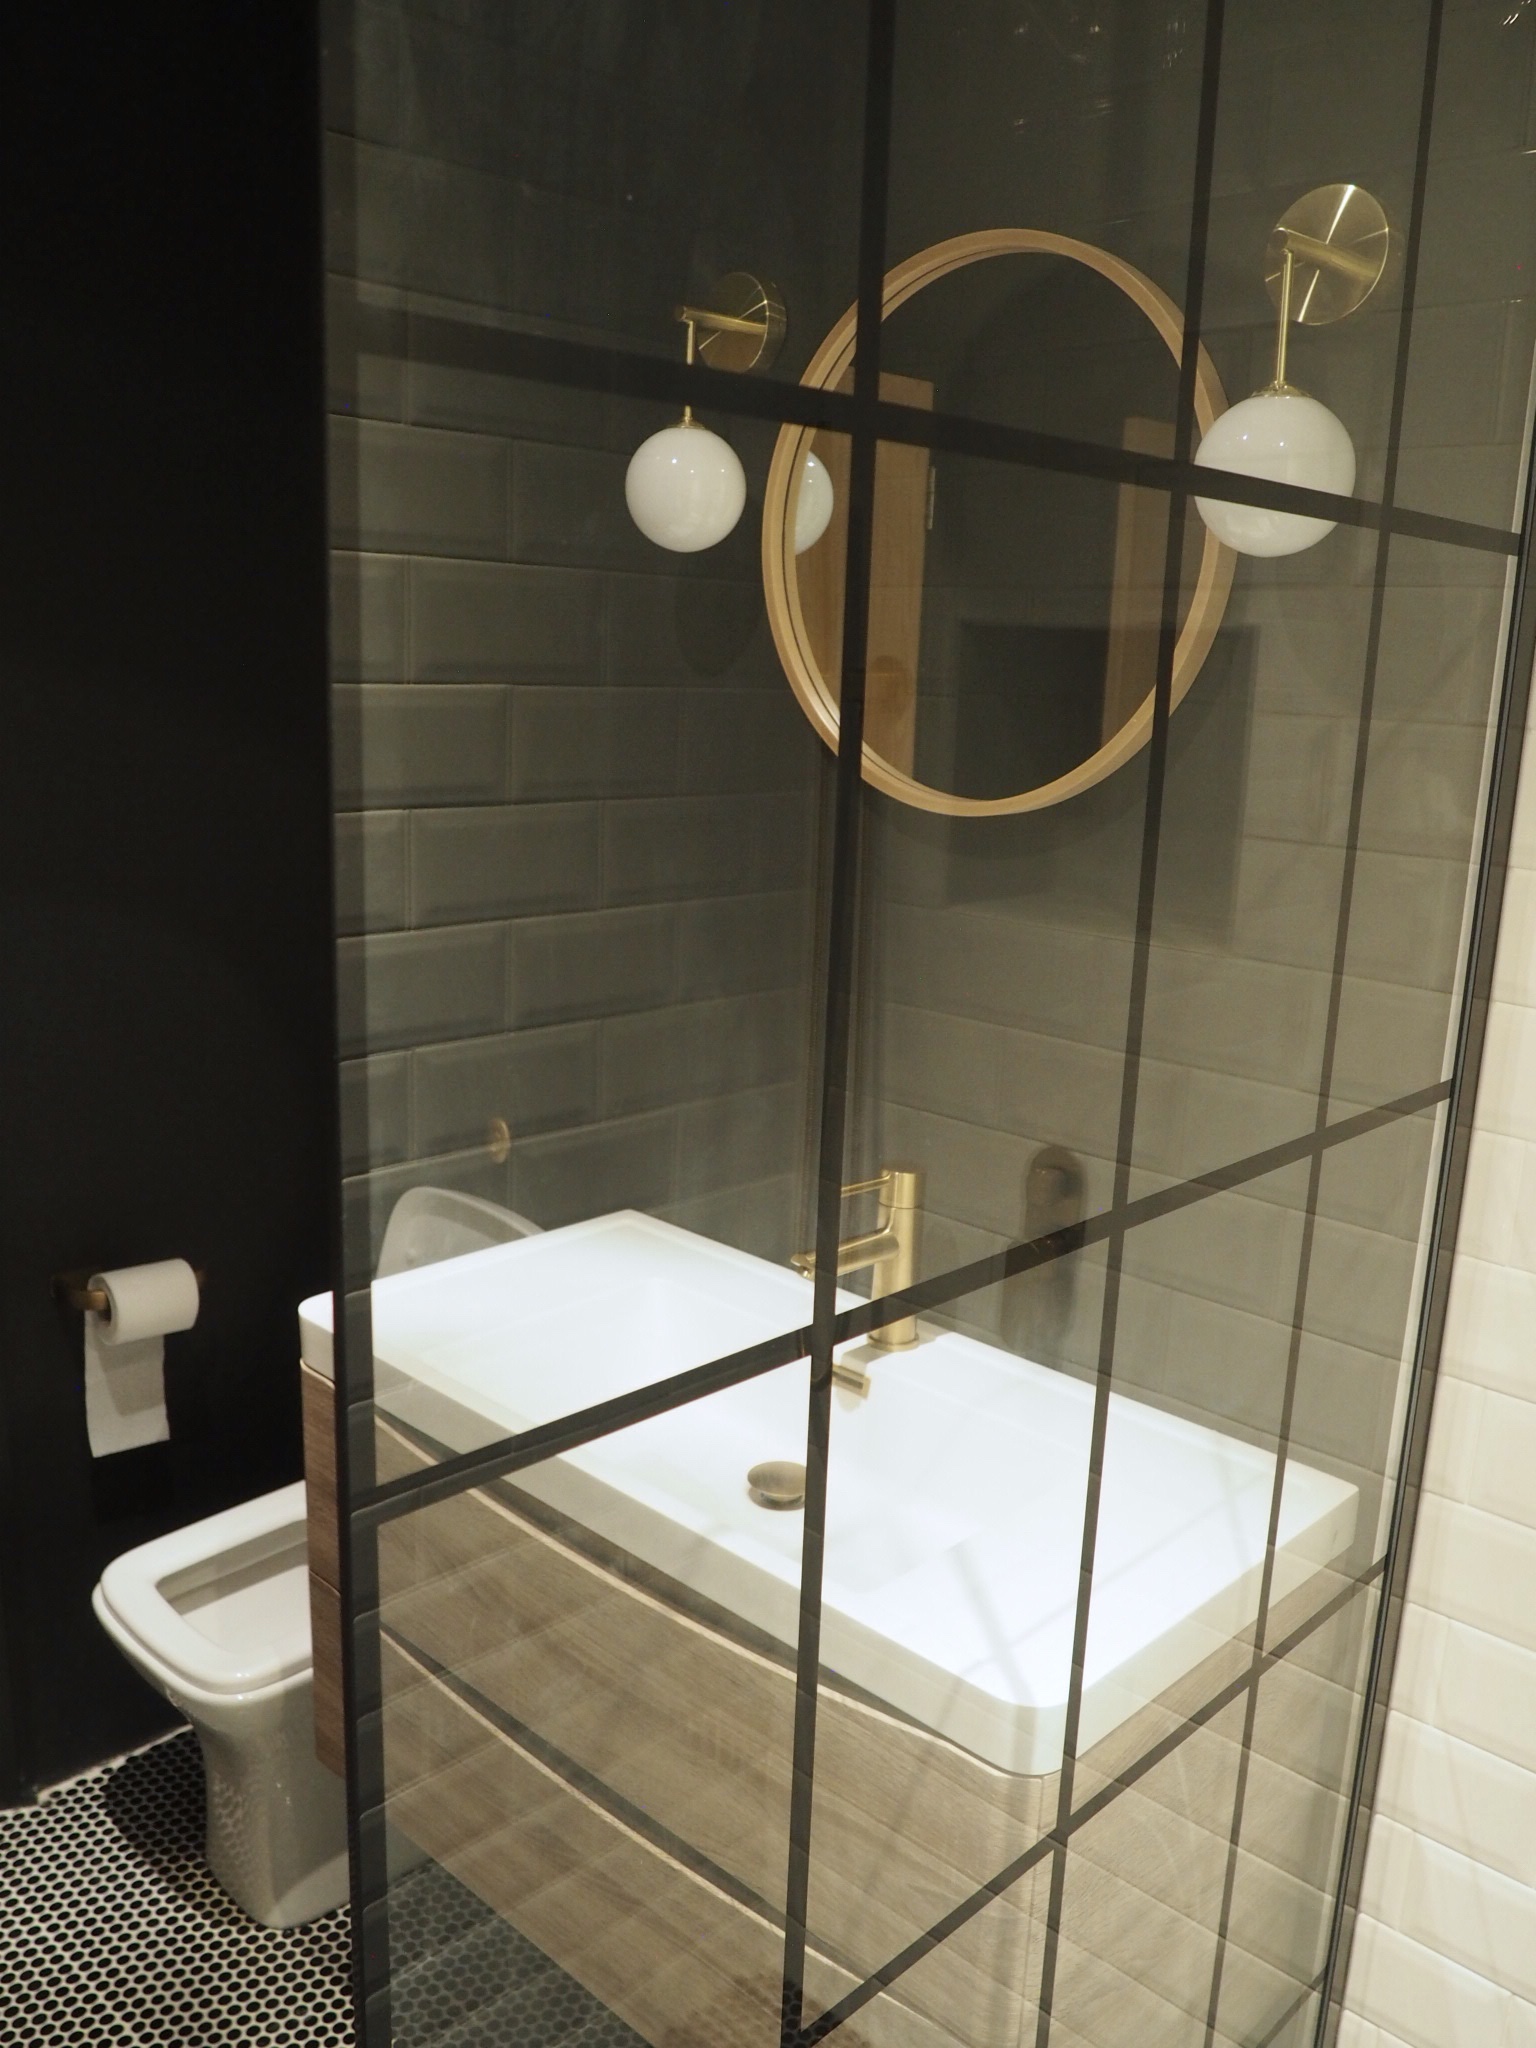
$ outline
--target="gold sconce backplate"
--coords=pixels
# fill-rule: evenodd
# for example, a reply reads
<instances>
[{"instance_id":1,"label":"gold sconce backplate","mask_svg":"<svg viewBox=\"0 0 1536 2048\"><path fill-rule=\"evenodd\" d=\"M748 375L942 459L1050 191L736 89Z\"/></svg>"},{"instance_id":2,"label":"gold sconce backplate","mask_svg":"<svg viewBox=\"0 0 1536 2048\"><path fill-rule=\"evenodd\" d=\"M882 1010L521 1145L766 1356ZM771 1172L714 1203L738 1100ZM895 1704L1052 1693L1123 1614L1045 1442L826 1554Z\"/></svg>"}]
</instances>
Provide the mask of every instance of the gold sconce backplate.
<instances>
[{"instance_id":1,"label":"gold sconce backplate","mask_svg":"<svg viewBox=\"0 0 1536 2048\"><path fill-rule=\"evenodd\" d=\"M1265 282L1273 304L1281 307L1286 254L1291 254L1293 269L1289 315L1298 324L1319 325L1342 319L1357 310L1381 282L1393 247L1386 211L1370 193L1353 184L1339 183L1314 189L1295 202L1278 221L1265 248Z\"/></svg>"},{"instance_id":2,"label":"gold sconce backplate","mask_svg":"<svg viewBox=\"0 0 1536 2048\"><path fill-rule=\"evenodd\" d=\"M708 308L679 307L679 318L697 323L697 358L714 369L737 372L766 371L777 355L785 334L786 318L783 302L774 286L742 270L723 276L710 292Z\"/></svg>"},{"instance_id":3,"label":"gold sconce backplate","mask_svg":"<svg viewBox=\"0 0 1536 2048\"><path fill-rule=\"evenodd\" d=\"M913 773L916 673L896 678L904 699L892 687L891 662L881 662L872 640L862 770L867 782L917 809L958 816L984 816L1035 811L1061 802L1106 779L1145 746L1153 726L1153 694L1143 683L1126 695L1124 715L1096 750L1050 781L1003 796L969 796L926 784ZM795 533L800 490L816 429L785 425L778 437L767 478L762 525L762 566L766 606L776 648L793 692L816 732L835 753L840 723L837 687L816 648L828 645L826 632L813 630L809 593L827 573L815 566L822 542L800 557L807 570L797 569ZM1003 229L978 232L936 243L889 271L884 282L883 319L928 286L970 265L1007 257L1045 256L1083 265L1118 288L1144 316L1179 365L1185 326L1179 308L1150 278L1107 250L1043 230ZM1188 606L1176 641L1172 685L1175 708L1187 693L1215 640L1230 588L1236 558L1206 531ZM813 355L801 383L820 390L844 386L852 370L857 308L849 308ZM1200 436L1225 412L1228 402L1214 365L1202 346L1196 365L1194 407ZM932 385L882 376L882 395L898 403L932 405ZM898 573L912 586L907 610L921 607L922 536L916 531ZM1164 448L1132 436L1149 423L1128 419L1125 446L1171 453L1171 428ZM822 444L830 462L838 438Z\"/></svg>"}]
</instances>

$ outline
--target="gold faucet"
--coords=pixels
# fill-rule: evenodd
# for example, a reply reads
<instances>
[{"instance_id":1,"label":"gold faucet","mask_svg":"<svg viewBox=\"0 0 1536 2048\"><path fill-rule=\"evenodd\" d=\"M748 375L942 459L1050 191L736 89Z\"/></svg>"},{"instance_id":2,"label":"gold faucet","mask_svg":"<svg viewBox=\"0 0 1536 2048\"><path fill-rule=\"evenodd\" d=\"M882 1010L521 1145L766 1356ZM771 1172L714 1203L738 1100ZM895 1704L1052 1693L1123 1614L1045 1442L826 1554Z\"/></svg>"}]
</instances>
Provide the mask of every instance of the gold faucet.
<instances>
[{"instance_id":1,"label":"gold faucet","mask_svg":"<svg viewBox=\"0 0 1536 2048\"><path fill-rule=\"evenodd\" d=\"M866 1266L871 1268L871 1300L906 1290L916 1279L918 1207L922 1176L918 1168L889 1167L873 1177L842 1186L843 1198L876 1192L879 1206L875 1230L839 1242L836 1269L839 1276ZM917 1319L907 1316L869 1333L869 1344L882 1349L907 1348L917 1343ZM869 1376L852 1361L835 1360L833 1370L834 1379L862 1394L869 1392ZM789 1262L795 1271L812 1278L817 1270L814 1252L795 1254Z\"/></svg>"}]
</instances>

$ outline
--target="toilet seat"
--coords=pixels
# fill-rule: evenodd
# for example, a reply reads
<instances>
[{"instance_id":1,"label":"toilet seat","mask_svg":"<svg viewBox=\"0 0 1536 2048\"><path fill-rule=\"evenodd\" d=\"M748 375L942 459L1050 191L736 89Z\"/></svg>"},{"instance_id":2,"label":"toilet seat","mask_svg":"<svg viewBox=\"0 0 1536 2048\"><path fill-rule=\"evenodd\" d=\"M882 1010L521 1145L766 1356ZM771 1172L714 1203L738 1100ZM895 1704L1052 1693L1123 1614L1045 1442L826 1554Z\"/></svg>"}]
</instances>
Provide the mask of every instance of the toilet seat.
<instances>
[{"instance_id":1,"label":"toilet seat","mask_svg":"<svg viewBox=\"0 0 1536 2048\"><path fill-rule=\"evenodd\" d=\"M312 1656L304 1549L306 1525L305 1486L302 1481L155 1539L107 1565L101 1576L94 1604L107 1631L130 1644L166 1690L191 1702L214 1705L309 1677ZM221 1642L187 1619L187 1611L214 1611L242 1582L259 1587L265 1566L296 1550L303 1569L290 1568L293 1586L268 1591L259 1623L245 1632L233 1616L220 1628Z\"/></svg>"},{"instance_id":2,"label":"toilet seat","mask_svg":"<svg viewBox=\"0 0 1536 2048\"><path fill-rule=\"evenodd\" d=\"M202 1752L206 1786L206 1858L213 1876L240 1908L268 1927L295 1926L331 1911L348 1896L348 1860L345 1787L315 1754L305 1487L299 1482L153 1540L109 1563L92 1593L95 1613L128 1662L190 1720Z\"/></svg>"}]
</instances>

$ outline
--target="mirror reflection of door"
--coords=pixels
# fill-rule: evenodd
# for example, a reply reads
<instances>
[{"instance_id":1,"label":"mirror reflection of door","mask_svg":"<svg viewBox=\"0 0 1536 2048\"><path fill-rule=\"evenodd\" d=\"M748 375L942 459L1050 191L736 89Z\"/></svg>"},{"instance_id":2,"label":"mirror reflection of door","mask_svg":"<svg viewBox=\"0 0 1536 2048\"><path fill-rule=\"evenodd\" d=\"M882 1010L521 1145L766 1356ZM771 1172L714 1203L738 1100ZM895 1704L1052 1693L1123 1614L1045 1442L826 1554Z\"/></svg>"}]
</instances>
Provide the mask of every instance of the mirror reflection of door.
<instances>
[{"instance_id":1,"label":"mirror reflection of door","mask_svg":"<svg viewBox=\"0 0 1536 2048\"><path fill-rule=\"evenodd\" d=\"M1107 619L1103 629L1041 626L1023 629L973 620L966 629L955 743L974 757L1001 753L1015 775L1025 760L1040 781L1066 772L1118 732L1154 687L1163 602L1168 522L1166 494L1124 484L1117 492L1113 567ZM872 551L865 723L865 743L902 773L914 773L926 544L935 514L935 477L928 450L883 441L877 453ZM834 514L825 537L799 560L799 589L807 629L820 671L840 697L850 446L845 436L821 433L812 444L833 482ZM1122 444L1130 452L1173 455L1172 423L1135 417L1126 420ZM933 383L888 372L881 376L881 398L931 411Z\"/></svg>"},{"instance_id":2,"label":"mirror reflection of door","mask_svg":"<svg viewBox=\"0 0 1536 2048\"><path fill-rule=\"evenodd\" d=\"M1123 484L1118 491L1114 560L1110 598L1100 742L1111 740L1155 686L1158 644L1163 608L1169 514L1166 493ZM1133 417L1126 421L1122 443L1127 451L1172 458L1176 434L1171 422Z\"/></svg>"},{"instance_id":3,"label":"mirror reflection of door","mask_svg":"<svg viewBox=\"0 0 1536 2048\"><path fill-rule=\"evenodd\" d=\"M865 742L888 763L909 775L914 767L926 541L931 505L931 470L928 450L883 441L877 451L866 681ZM835 699L840 699L849 483L849 442L845 436L817 433L812 447L829 472L834 494L834 517L823 539L798 559L799 590L810 646ZM881 399L925 410L933 409L932 382L887 372L880 377ZM851 389L851 370L838 388Z\"/></svg>"}]
</instances>

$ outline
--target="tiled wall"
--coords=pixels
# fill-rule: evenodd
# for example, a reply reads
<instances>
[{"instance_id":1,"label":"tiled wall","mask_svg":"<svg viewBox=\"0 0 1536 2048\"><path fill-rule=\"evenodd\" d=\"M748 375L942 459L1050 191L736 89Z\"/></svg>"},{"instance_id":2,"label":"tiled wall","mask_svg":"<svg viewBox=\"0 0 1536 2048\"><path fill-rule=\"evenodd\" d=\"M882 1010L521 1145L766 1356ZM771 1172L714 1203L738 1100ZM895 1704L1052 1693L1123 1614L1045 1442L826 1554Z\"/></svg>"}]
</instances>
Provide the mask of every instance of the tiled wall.
<instances>
[{"instance_id":1,"label":"tiled wall","mask_svg":"<svg viewBox=\"0 0 1536 2048\"><path fill-rule=\"evenodd\" d=\"M1219 648L1173 720L1136 1135L1137 1193L1308 1130L1321 1068L1376 559L1374 535L1340 529L1307 555L1240 562ZM995 1250L1022 1233L1026 1171L1039 1147L1064 1144L1084 1161L1089 1210L1106 1205L1112 1184L1135 897L1142 769L1136 764L1054 813L996 822L926 818L887 805L878 814L870 919L883 1014L865 1046L865 1122L870 1152L905 1153L928 1169L926 1269ZM1496 677L1505 571L1502 559L1399 539L1389 559L1332 1095L1334 1117L1434 1081L1444 1070L1467 875L1477 835L1486 722ZM1527 189L1532 27L1504 9L1467 5L1447 11L1399 474L1400 494L1416 506L1511 525L1530 379L1533 312L1517 266L1536 262ZM1256 265L1265 230L1301 188L1348 169L1404 218L1425 19L1414 6L1370 19L1302 6L1229 15L1207 285L1207 339L1231 398L1266 376L1273 335ZM1261 1439L1275 1429L1295 1300L1305 1174L1278 1177L1137 1237L1128 1248L1116 1358L1121 1383ZM1295 1446L1370 1486L1384 1469L1412 1294L1432 1131L1416 1118L1333 1155L1323 1173L1308 1285ZM1291 372L1346 420L1359 448L1361 489L1381 487L1396 306L1302 336ZM1087 1259L1048 1296L998 1290L966 1306L967 1319L1071 1368L1097 1361L1102 1283ZM1113 221L1112 241L1178 295L1179 218L1149 179L1143 206ZM1088 175L1042 223L1094 239Z\"/></svg>"},{"instance_id":2,"label":"tiled wall","mask_svg":"<svg viewBox=\"0 0 1536 2048\"><path fill-rule=\"evenodd\" d=\"M411 313L422 309L670 352L681 346L671 309L709 260L770 262L792 296L802 351L819 330L814 238L794 257L784 225L731 206L710 150L732 119L722 64L751 65L757 31L725 21L681 47L611 10L406 3L333 10L328 67L334 688L346 1131L354 1244L372 1253L399 1192L423 1180L491 1195L547 1226L632 1204L783 1258L796 1241L812 1009L810 983L821 751L784 687L763 617L752 508L729 543L697 559L665 554L640 537L624 510L624 465L662 410L435 364L416 348ZM759 478L770 435L735 425L729 434ZM680 198L675 151L688 147L700 181ZM486 1151L493 1117L511 1129L510 1159ZM741 165L747 195L770 182ZM358 345L358 304L374 324Z\"/></svg>"},{"instance_id":3,"label":"tiled wall","mask_svg":"<svg viewBox=\"0 0 1536 2048\"><path fill-rule=\"evenodd\" d=\"M1340 2048L1529 2048L1536 2040L1536 772L1528 751L1520 791L1466 1195L1376 1813Z\"/></svg>"}]
</instances>

